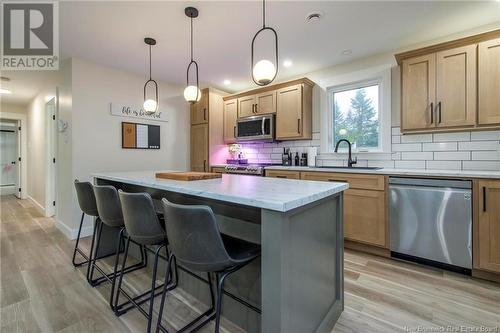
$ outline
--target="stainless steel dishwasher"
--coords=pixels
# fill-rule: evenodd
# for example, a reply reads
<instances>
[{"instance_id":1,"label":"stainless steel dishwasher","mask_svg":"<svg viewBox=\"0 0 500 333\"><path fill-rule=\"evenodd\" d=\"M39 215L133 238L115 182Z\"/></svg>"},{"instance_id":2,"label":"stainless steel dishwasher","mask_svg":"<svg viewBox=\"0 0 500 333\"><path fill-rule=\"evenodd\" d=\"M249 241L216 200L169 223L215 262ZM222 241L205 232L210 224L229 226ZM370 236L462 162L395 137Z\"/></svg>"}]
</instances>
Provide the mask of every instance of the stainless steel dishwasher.
<instances>
[{"instance_id":1,"label":"stainless steel dishwasher","mask_svg":"<svg viewBox=\"0 0 500 333\"><path fill-rule=\"evenodd\" d=\"M471 181L430 179L400 178L390 177L389 182L390 222L390 247L392 256L404 259L421 262L468 273L472 266L472 214Z\"/></svg>"}]
</instances>

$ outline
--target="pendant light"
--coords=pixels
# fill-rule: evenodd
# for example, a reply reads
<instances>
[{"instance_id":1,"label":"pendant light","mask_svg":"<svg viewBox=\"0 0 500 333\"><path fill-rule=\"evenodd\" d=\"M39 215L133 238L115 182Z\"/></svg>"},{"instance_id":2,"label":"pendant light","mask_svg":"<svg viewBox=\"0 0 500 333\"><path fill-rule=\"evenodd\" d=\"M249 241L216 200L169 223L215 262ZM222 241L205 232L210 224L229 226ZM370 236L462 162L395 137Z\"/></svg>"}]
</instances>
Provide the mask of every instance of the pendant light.
<instances>
[{"instance_id":1,"label":"pendant light","mask_svg":"<svg viewBox=\"0 0 500 333\"><path fill-rule=\"evenodd\" d=\"M199 81L198 66L197 62L193 58L193 19L197 17L199 13L197 9L193 7L185 7L185 15L190 18L190 26L191 30L190 35L191 40L190 43L190 50L191 60L187 68L186 75L186 87L184 91L184 97L189 103L193 104L200 100L201 96L201 92L199 88ZM196 76L196 85L190 84L189 79L189 73L192 65L194 65L195 72Z\"/></svg>"},{"instance_id":2,"label":"pendant light","mask_svg":"<svg viewBox=\"0 0 500 333\"><path fill-rule=\"evenodd\" d=\"M255 35L252 40L251 49L252 76L253 81L260 86L264 86L270 84L276 77L278 69L278 37L276 31L272 28L266 26L265 0L262 0L262 12L263 20L262 27ZM270 60L264 59L260 60L254 66L254 47L255 41L258 35L266 30L270 31L274 34L275 44L275 65Z\"/></svg>"},{"instance_id":3,"label":"pendant light","mask_svg":"<svg viewBox=\"0 0 500 333\"><path fill-rule=\"evenodd\" d=\"M148 113L154 113L158 111L159 104L158 87L157 82L152 79L151 68L152 64L151 55L151 49L153 45L156 45L156 40L152 38L147 37L143 40L149 47L149 79L144 85L144 96L143 109ZM154 98L147 98L147 89L149 84L153 84L155 93Z\"/></svg>"}]
</instances>

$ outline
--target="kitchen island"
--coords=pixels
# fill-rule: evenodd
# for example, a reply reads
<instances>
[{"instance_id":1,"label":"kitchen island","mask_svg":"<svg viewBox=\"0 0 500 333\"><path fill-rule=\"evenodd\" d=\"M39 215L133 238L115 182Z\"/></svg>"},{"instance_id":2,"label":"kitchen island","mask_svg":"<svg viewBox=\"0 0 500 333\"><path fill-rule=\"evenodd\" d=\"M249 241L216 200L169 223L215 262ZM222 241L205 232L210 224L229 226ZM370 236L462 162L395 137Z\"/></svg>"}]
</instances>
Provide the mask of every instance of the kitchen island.
<instances>
[{"instance_id":1,"label":"kitchen island","mask_svg":"<svg viewBox=\"0 0 500 333\"><path fill-rule=\"evenodd\" d=\"M218 179L194 181L181 181L156 179L153 171L131 172L98 173L93 175L95 184L110 184L128 192L149 192L154 199L166 198L172 202L184 204L202 204L210 206L215 213L222 232L250 241L261 244L262 258L234 275L234 280L228 279L228 289L234 294L261 309L261 316L251 312L226 296L222 315L248 331L272 333L281 332L330 332L341 313L344 305L343 288L343 265L342 192L348 188L348 184L297 180L289 180L237 175L224 175ZM206 286L195 280L183 284L182 279L189 277L185 273L181 278L181 287L197 297L206 292Z\"/></svg>"}]
</instances>

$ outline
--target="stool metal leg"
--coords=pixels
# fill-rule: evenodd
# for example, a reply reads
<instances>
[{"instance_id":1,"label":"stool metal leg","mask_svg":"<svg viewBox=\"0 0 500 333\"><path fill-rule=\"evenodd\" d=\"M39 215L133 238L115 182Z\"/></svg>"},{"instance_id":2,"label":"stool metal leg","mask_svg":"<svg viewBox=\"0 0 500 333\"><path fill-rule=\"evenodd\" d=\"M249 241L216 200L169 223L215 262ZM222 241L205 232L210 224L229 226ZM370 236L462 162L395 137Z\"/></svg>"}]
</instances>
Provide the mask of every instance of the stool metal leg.
<instances>
[{"instance_id":1,"label":"stool metal leg","mask_svg":"<svg viewBox=\"0 0 500 333\"><path fill-rule=\"evenodd\" d=\"M96 219L94 227L92 239L91 244L89 257L87 269L87 274L86 272L87 278L87 280L90 284L89 276L90 268L94 254L94 249L96 237L99 228L101 223L99 219Z\"/></svg>"},{"instance_id":2,"label":"stool metal leg","mask_svg":"<svg viewBox=\"0 0 500 333\"><path fill-rule=\"evenodd\" d=\"M115 314L117 314L118 303L121 287L123 276L124 270L126 263L126 259L127 259L130 242L130 237L127 237L126 240L124 254L122 262L121 270L118 279L117 290L117 294L114 301L114 304L113 308L115 309Z\"/></svg>"},{"instance_id":3,"label":"stool metal leg","mask_svg":"<svg viewBox=\"0 0 500 333\"><path fill-rule=\"evenodd\" d=\"M223 288L224 282L227 276L232 273L232 271L228 271L228 272L223 273L219 279L218 283L217 294L216 312L215 317L216 322L215 323L215 333L219 333L220 329L220 319L222 307L222 300Z\"/></svg>"},{"instance_id":4,"label":"stool metal leg","mask_svg":"<svg viewBox=\"0 0 500 333\"><path fill-rule=\"evenodd\" d=\"M153 270L151 292L149 306L148 316L148 320L147 333L151 333L151 328L153 313L153 308L155 295L156 283L157 268L158 264L159 253L164 246L165 248L165 244L163 244L159 246L155 252L153 264ZM166 279L165 287L166 289L168 283Z\"/></svg>"},{"instance_id":5,"label":"stool metal leg","mask_svg":"<svg viewBox=\"0 0 500 333\"><path fill-rule=\"evenodd\" d=\"M85 215L86 214L82 212L81 219L80 223L76 240L76 242L72 259L72 263L74 267L78 267L88 263L89 258L83 251L79 249L79 243L80 237ZM76 262L76 254L79 253L85 260L80 262Z\"/></svg>"},{"instance_id":6,"label":"stool metal leg","mask_svg":"<svg viewBox=\"0 0 500 333\"><path fill-rule=\"evenodd\" d=\"M161 326L161 322L163 313L164 305L166 298L168 290L167 286L167 282L169 279L172 272L171 267L174 258L175 258L172 253L169 257L166 267L165 277L164 278L165 282L164 283L164 287L161 298L159 312L157 321L156 332L157 333L161 330L165 332L168 332Z\"/></svg>"},{"instance_id":7,"label":"stool metal leg","mask_svg":"<svg viewBox=\"0 0 500 333\"><path fill-rule=\"evenodd\" d=\"M90 262L88 267L87 278L88 282L93 286L96 286L98 283L98 279L94 280L93 278L96 261L98 257L99 247L101 239L102 234L103 224L104 223L100 222L97 227L97 232L95 238L95 248L92 253L94 254L90 257Z\"/></svg>"}]
</instances>

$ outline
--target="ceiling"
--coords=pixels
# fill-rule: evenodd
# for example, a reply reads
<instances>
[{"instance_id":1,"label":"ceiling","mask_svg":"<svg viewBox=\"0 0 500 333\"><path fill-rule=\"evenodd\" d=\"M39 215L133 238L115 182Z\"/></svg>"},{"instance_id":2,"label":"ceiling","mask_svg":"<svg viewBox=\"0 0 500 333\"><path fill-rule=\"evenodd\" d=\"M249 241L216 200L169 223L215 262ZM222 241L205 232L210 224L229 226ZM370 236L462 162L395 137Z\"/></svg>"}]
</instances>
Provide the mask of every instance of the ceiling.
<instances>
[{"instance_id":1,"label":"ceiling","mask_svg":"<svg viewBox=\"0 0 500 333\"><path fill-rule=\"evenodd\" d=\"M254 87L251 79L250 46L253 35L261 26L261 1L255 1L167 1L107 1L60 2L60 41L62 57L80 57L97 63L146 75L148 66L148 50L142 39L147 36L155 38L157 43L153 50L153 78L177 84L186 84L186 67L189 61L189 20L184 14L184 7L191 5L199 8L200 16L194 21L195 57L200 67L200 80L203 84L218 87L232 92ZM284 79L370 55L399 49L403 47L435 39L466 30L500 21L500 2L425 1L267 1L267 24L276 29L279 37L279 54L281 62L286 59L293 60L293 67L284 68L280 62L278 80ZM273 55L269 38L262 38L258 51L272 59ZM323 14L322 19L315 23L306 23L306 15L317 11ZM351 55L342 55L343 50L352 50ZM232 83L226 87L222 84L228 78Z\"/></svg>"}]
</instances>

